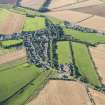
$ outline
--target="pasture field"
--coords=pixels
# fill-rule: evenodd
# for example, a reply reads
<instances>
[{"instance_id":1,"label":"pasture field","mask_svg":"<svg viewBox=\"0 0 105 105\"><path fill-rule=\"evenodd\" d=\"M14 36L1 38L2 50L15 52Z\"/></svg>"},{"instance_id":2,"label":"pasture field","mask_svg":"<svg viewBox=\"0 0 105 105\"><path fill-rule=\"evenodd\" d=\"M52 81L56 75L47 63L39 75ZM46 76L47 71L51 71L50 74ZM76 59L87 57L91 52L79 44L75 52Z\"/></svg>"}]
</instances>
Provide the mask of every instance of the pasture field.
<instances>
[{"instance_id":1,"label":"pasture field","mask_svg":"<svg viewBox=\"0 0 105 105\"><path fill-rule=\"evenodd\" d=\"M103 35L98 34L94 33L88 33L75 30L71 29L68 29L64 28L64 31L65 35L69 35L73 37L75 39L77 39L82 41L87 42L94 44L105 43L105 36Z\"/></svg>"},{"instance_id":2,"label":"pasture field","mask_svg":"<svg viewBox=\"0 0 105 105\"><path fill-rule=\"evenodd\" d=\"M37 97L27 104L25 105L91 105L91 104L86 91L85 86L80 83L71 81L67 81L57 80L59 81L55 80L50 80L52 81L49 81L47 85L45 87L40 93L38 96L39 97Z\"/></svg>"},{"instance_id":3,"label":"pasture field","mask_svg":"<svg viewBox=\"0 0 105 105\"><path fill-rule=\"evenodd\" d=\"M105 84L105 44L100 44L102 45L98 45L97 47L91 47L89 48L93 59L97 68L97 70L99 74L102 79L102 83Z\"/></svg>"},{"instance_id":4,"label":"pasture field","mask_svg":"<svg viewBox=\"0 0 105 105\"><path fill-rule=\"evenodd\" d=\"M20 2L21 6L31 8L38 10L41 8L46 1L47 0L23 0Z\"/></svg>"},{"instance_id":5,"label":"pasture field","mask_svg":"<svg viewBox=\"0 0 105 105\"><path fill-rule=\"evenodd\" d=\"M89 93L92 97L95 103L95 105L105 105L105 94L102 93L95 90L89 89Z\"/></svg>"},{"instance_id":6,"label":"pasture field","mask_svg":"<svg viewBox=\"0 0 105 105\"><path fill-rule=\"evenodd\" d=\"M54 17L62 20L71 22L76 23L77 23L92 16L91 14L87 14L83 13L70 10L65 10L61 11L53 11L45 13L46 15Z\"/></svg>"},{"instance_id":7,"label":"pasture field","mask_svg":"<svg viewBox=\"0 0 105 105\"><path fill-rule=\"evenodd\" d=\"M45 26L45 18L37 17L33 18L27 17L27 18L24 25L23 32L25 32L29 31L29 32L37 30L43 29L47 28Z\"/></svg>"},{"instance_id":8,"label":"pasture field","mask_svg":"<svg viewBox=\"0 0 105 105\"><path fill-rule=\"evenodd\" d=\"M7 62L13 61L17 59L19 59L27 56L26 55L25 49L19 49L21 50L16 50L12 52L5 54L1 56L0 57L0 64L9 63Z\"/></svg>"},{"instance_id":9,"label":"pasture field","mask_svg":"<svg viewBox=\"0 0 105 105\"><path fill-rule=\"evenodd\" d=\"M14 94L20 89L26 85L27 84L34 79L38 77L39 73L38 68L37 68L34 66L30 66L27 64L23 64L23 65L15 67L11 70L11 68L7 70L0 72L0 82L1 86L0 89L1 93L0 98L0 102L1 102L8 98Z\"/></svg>"},{"instance_id":10,"label":"pasture field","mask_svg":"<svg viewBox=\"0 0 105 105\"><path fill-rule=\"evenodd\" d=\"M71 51L69 43L69 41L61 41L63 42L59 42L57 43L58 53L58 63L61 64L68 64L72 63L72 58Z\"/></svg>"},{"instance_id":11,"label":"pasture field","mask_svg":"<svg viewBox=\"0 0 105 105\"><path fill-rule=\"evenodd\" d=\"M101 86L101 84L98 76L96 72L96 70L90 57L87 47L83 44L76 43L72 43L73 51L74 53L75 63L78 68L79 71L82 76L86 78L89 82L90 83L96 86Z\"/></svg>"},{"instance_id":12,"label":"pasture field","mask_svg":"<svg viewBox=\"0 0 105 105\"><path fill-rule=\"evenodd\" d=\"M84 22L80 22L79 25L82 26L94 29L101 31L105 31L105 24L103 22L105 21L105 17L97 16L95 16L91 18L83 21Z\"/></svg>"},{"instance_id":13,"label":"pasture field","mask_svg":"<svg viewBox=\"0 0 105 105\"><path fill-rule=\"evenodd\" d=\"M8 48L18 46L23 44L23 40L21 39L17 39L19 40L10 40L0 41L1 47L6 48Z\"/></svg>"},{"instance_id":14,"label":"pasture field","mask_svg":"<svg viewBox=\"0 0 105 105\"><path fill-rule=\"evenodd\" d=\"M16 13L10 12L10 13L3 23L2 22L2 26L0 26L0 34L9 35L13 34L14 33L21 32L22 30L25 19L25 17L26 16L22 15ZM11 21L10 22L10 20L11 20ZM11 28L11 26L12 26L12 27Z\"/></svg>"}]
</instances>

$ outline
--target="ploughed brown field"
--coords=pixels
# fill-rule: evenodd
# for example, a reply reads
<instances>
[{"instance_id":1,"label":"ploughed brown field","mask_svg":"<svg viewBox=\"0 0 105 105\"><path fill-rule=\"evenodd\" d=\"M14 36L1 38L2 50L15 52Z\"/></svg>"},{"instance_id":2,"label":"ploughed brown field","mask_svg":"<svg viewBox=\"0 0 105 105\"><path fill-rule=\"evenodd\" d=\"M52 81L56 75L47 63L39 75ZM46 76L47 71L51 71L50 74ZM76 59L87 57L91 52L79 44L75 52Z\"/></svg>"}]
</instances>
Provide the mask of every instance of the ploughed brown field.
<instances>
[{"instance_id":1,"label":"ploughed brown field","mask_svg":"<svg viewBox=\"0 0 105 105\"><path fill-rule=\"evenodd\" d=\"M0 3L3 4L16 4L16 1L18 0L0 0Z\"/></svg>"},{"instance_id":2,"label":"ploughed brown field","mask_svg":"<svg viewBox=\"0 0 105 105\"><path fill-rule=\"evenodd\" d=\"M43 3L47 1L46 0L23 0L20 2L23 7L27 7L35 9L39 9L41 7L43 6L41 5L45 4Z\"/></svg>"},{"instance_id":3,"label":"ploughed brown field","mask_svg":"<svg viewBox=\"0 0 105 105\"><path fill-rule=\"evenodd\" d=\"M26 53L24 49L20 49L22 50L17 50L13 52L5 54L1 56L0 57L0 64L6 63L12 61L22 58L26 56Z\"/></svg>"},{"instance_id":4,"label":"ploughed brown field","mask_svg":"<svg viewBox=\"0 0 105 105\"><path fill-rule=\"evenodd\" d=\"M98 72L100 75L102 79L103 84L105 84L105 44L100 44L102 45L97 45L99 46L92 48L94 47L90 48L90 49L93 59L97 68Z\"/></svg>"},{"instance_id":5,"label":"ploughed brown field","mask_svg":"<svg viewBox=\"0 0 105 105\"><path fill-rule=\"evenodd\" d=\"M52 80L50 81L49 81L47 85L45 87L40 93L37 97L27 104L28 105L91 105L90 100L87 94L87 90L86 92L85 86L80 83L71 81L56 80Z\"/></svg>"},{"instance_id":6,"label":"ploughed brown field","mask_svg":"<svg viewBox=\"0 0 105 105\"><path fill-rule=\"evenodd\" d=\"M93 101L94 99L95 105L105 105L105 94L103 94L100 92L90 89L89 91L91 92L89 92L92 97Z\"/></svg>"},{"instance_id":7,"label":"ploughed brown field","mask_svg":"<svg viewBox=\"0 0 105 105\"><path fill-rule=\"evenodd\" d=\"M3 22L1 26L0 24L0 33L6 35L10 35L14 33L21 32L25 19L25 16L18 14L14 13L10 13L10 14L6 19L4 22L4 24Z\"/></svg>"}]
</instances>

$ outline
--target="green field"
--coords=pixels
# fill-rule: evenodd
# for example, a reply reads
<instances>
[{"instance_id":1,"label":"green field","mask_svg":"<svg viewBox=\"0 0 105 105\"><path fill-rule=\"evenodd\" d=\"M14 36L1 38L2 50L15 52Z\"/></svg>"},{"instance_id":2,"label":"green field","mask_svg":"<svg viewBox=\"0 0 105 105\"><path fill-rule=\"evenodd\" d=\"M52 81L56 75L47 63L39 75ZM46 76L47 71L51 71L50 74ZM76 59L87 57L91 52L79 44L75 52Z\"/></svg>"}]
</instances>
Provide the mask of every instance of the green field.
<instances>
[{"instance_id":1,"label":"green field","mask_svg":"<svg viewBox=\"0 0 105 105\"><path fill-rule=\"evenodd\" d=\"M41 72L39 76L36 78L38 79L36 79L31 83L23 90L25 91L20 94L15 96L8 101L4 104L2 105L23 105L25 102L26 104L26 102L30 97L31 96L35 96L33 97L37 96L37 95L47 82L48 80L49 75L51 75L52 71L48 71L44 72Z\"/></svg>"},{"instance_id":2,"label":"green field","mask_svg":"<svg viewBox=\"0 0 105 105\"><path fill-rule=\"evenodd\" d=\"M6 99L11 96L12 96L9 100L4 102L5 103L0 103L0 105L2 104L3 105L23 105L27 100L28 99L34 94L35 97L35 93L37 96L37 94L43 87L47 82L48 80L49 75L51 75L52 71L53 70L51 70L44 72L40 70L40 69L33 65L30 65L26 63L26 58L21 58L21 59L13 61L12 62L0 65L0 102L4 101ZM16 95L17 90L18 92ZM23 88L22 90L20 89Z\"/></svg>"},{"instance_id":3,"label":"green field","mask_svg":"<svg viewBox=\"0 0 105 105\"><path fill-rule=\"evenodd\" d=\"M93 44L100 43L105 43L105 36L104 35L100 35L95 33L87 33L79 31L74 30L72 29L68 29L64 28L64 31L65 35L70 35L75 39L77 39L82 41L89 42Z\"/></svg>"},{"instance_id":4,"label":"green field","mask_svg":"<svg viewBox=\"0 0 105 105\"><path fill-rule=\"evenodd\" d=\"M82 76L87 78L90 83L96 86L100 86L100 84L101 84L97 74L94 66L91 60L87 47L85 45L77 43L72 43L73 49L75 60L76 66L77 66L79 71Z\"/></svg>"},{"instance_id":5,"label":"green field","mask_svg":"<svg viewBox=\"0 0 105 105\"><path fill-rule=\"evenodd\" d=\"M39 73L38 68L37 68L34 66L28 66L28 64L23 64L20 66L21 65L14 67L11 71L11 68L4 71L0 72L0 102L6 99L12 95L28 83L34 79L38 77Z\"/></svg>"},{"instance_id":6,"label":"green field","mask_svg":"<svg viewBox=\"0 0 105 105\"><path fill-rule=\"evenodd\" d=\"M6 48L12 47L20 45L22 45L23 41L22 39L17 39L19 40L10 40L0 41L1 47Z\"/></svg>"},{"instance_id":7,"label":"green field","mask_svg":"<svg viewBox=\"0 0 105 105\"><path fill-rule=\"evenodd\" d=\"M69 41L61 41L63 42L59 42L57 43L58 49L58 63L61 64L66 64L67 63L68 64L72 63L72 57L70 48Z\"/></svg>"},{"instance_id":8,"label":"green field","mask_svg":"<svg viewBox=\"0 0 105 105\"><path fill-rule=\"evenodd\" d=\"M28 32L29 30L29 32L37 30L43 29L47 28L45 26L45 19L41 17L37 17L33 18L27 17L26 21L25 22L23 30L24 32Z\"/></svg>"}]
</instances>

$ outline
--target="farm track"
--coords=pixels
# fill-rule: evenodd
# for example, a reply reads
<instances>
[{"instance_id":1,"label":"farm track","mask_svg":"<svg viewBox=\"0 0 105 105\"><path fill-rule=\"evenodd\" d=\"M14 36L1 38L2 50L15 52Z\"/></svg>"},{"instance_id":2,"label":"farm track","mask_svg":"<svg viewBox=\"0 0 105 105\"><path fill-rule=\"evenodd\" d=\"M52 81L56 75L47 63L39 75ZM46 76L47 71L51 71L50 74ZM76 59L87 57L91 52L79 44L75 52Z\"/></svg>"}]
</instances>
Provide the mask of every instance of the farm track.
<instances>
[{"instance_id":1,"label":"farm track","mask_svg":"<svg viewBox=\"0 0 105 105\"><path fill-rule=\"evenodd\" d=\"M1 27L0 25L0 33L4 34L5 35L9 35L15 33L23 31L22 30L23 25L25 20L25 16L19 14L13 13L11 13L6 19L4 23L3 23Z\"/></svg>"},{"instance_id":2,"label":"farm track","mask_svg":"<svg viewBox=\"0 0 105 105\"><path fill-rule=\"evenodd\" d=\"M22 58L26 56L25 50L23 49L21 50L16 51L3 55L4 56L0 56L0 64L3 64L14 60Z\"/></svg>"},{"instance_id":3,"label":"farm track","mask_svg":"<svg viewBox=\"0 0 105 105\"><path fill-rule=\"evenodd\" d=\"M90 53L91 51L92 56L97 68L98 72L100 75L102 79L103 84L105 84L105 44L101 45L100 45L94 48L90 48Z\"/></svg>"},{"instance_id":4,"label":"farm track","mask_svg":"<svg viewBox=\"0 0 105 105\"><path fill-rule=\"evenodd\" d=\"M40 93L37 98L33 100L29 103L26 105L91 105L91 103L86 91L85 86L84 86L81 84L77 82L69 81L65 81L57 80L59 81L54 80L50 80L52 81L49 81L48 85L45 86L45 87Z\"/></svg>"}]
</instances>

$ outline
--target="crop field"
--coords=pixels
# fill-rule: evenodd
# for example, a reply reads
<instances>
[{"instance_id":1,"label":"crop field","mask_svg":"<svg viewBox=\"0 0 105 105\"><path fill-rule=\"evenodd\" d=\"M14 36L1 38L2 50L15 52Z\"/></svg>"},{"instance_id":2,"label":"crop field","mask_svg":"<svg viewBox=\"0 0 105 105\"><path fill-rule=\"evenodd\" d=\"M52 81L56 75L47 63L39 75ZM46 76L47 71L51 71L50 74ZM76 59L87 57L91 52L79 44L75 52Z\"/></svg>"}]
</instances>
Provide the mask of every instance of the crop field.
<instances>
[{"instance_id":1,"label":"crop field","mask_svg":"<svg viewBox=\"0 0 105 105\"><path fill-rule=\"evenodd\" d=\"M26 56L26 53L24 49L20 50L18 50L5 54L2 56L0 56L0 64L6 63L14 60L22 58Z\"/></svg>"},{"instance_id":2,"label":"crop field","mask_svg":"<svg viewBox=\"0 0 105 105\"><path fill-rule=\"evenodd\" d=\"M66 6L71 5L78 2L76 1L78 0L59 0L61 1L56 0L52 0L49 6L49 9L57 9L62 8ZM80 0L78 1L82 1L84 0Z\"/></svg>"},{"instance_id":3,"label":"crop field","mask_svg":"<svg viewBox=\"0 0 105 105\"><path fill-rule=\"evenodd\" d=\"M70 48L69 41L62 41L64 42L59 42L57 43L58 49L58 63L61 64L68 64L72 63L72 57Z\"/></svg>"},{"instance_id":4,"label":"crop field","mask_svg":"<svg viewBox=\"0 0 105 105\"><path fill-rule=\"evenodd\" d=\"M0 25L0 33L5 35L9 35L17 32L21 32L23 27L23 25L25 20L25 16L11 12L2 24L2 25ZM12 19L11 19L12 18ZM10 20L11 20L11 21ZM12 27L11 27L12 26Z\"/></svg>"},{"instance_id":5,"label":"crop field","mask_svg":"<svg viewBox=\"0 0 105 105\"><path fill-rule=\"evenodd\" d=\"M63 81L57 80L59 81L54 80L50 80L52 81L49 81L47 85L45 87L40 93L37 98L32 100L32 101L27 104L28 105L71 105L69 104L74 105L90 105L90 101L87 94L85 87L81 84L77 82L69 81Z\"/></svg>"},{"instance_id":6,"label":"crop field","mask_svg":"<svg viewBox=\"0 0 105 105\"><path fill-rule=\"evenodd\" d=\"M92 55L94 61L97 68L98 72L100 75L102 79L102 83L105 84L105 52L104 54L105 50L105 44L100 44L102 45L98 45L97 47L90 47L90 51Z\"/></svg>"},{"instance_id":7,"label":"crop field","mask_svg":"<svg viewBox=\"0 0 105 105\"><path fill-rule=\"evenodd\" d=\"M91 14L87 14L79 12L68 10L64 10L62 11L53 11L46 13L45 14L49 16L55 17L59 19L71 22L76 23L77 23L92 16ZM66 17L65 18L65 16L66 16Z\"/></svg>"},{"instance_id":8,"label":"crop field","mask_svg":"<svg viewBox=\"0 0 105 105\"><path fill-rule=\"evenodd\" d=\"M103 31L105 31L105 24L102 23L105 21L105 18L103 17L97 16L95 16L91 18L83 21L84 22L80 22L79 25L86 27L87 27L98 30Z\"/></svg>"},{"instance_id":9,"label":"crop field","mask_svg":"<svg viewBox=\"0 0 105 105\"><path fill-rule=\"evenodd\" d=\"M92 6L94 5L91 6L81 7L80 8L72 9L73 11L77 11L90 14L100 16L105 17L105 13L104 15L105 9L105 5L104 4L101 4L97 5Z\"/></svg>"},{"instance_id":10,"label":"crop field","mask_svg":"<svg viewBox=\"0 0 105 105\"><path fill-rule=\"evenodd\" d=\"M100 5L104 3L100 0L85 0L82 2L78 3L74 5L72 5L68 8L71 9L77 9L78 8L91 6Z\"/></svg>"},{"instance_id":11,"label":"crop field","mask_svg":"<svg viewBox=\"0 0 105 105\"><path fill-rule=\"evenodd\" d=\"M47 28L45 26L45 19L40 17L37 17L33 18L27 17L27 18L24 25L23 31L26 31L24 32L31 31L29 32L33 31L43 29Z\"/></svg>"},{"instance_id":12,"label":"crop field","mask_svg":"<svg viewBox=\"0 0 105 105\"><path fill-rule=\"evenodd\" d=\"M8 10L4 9L0 9L0 27L2 24L8 16L10 13Z\"/></svg>"},{"instance_id":13,"label":"crop field","mask_svg":"<svg viewBox=\"0 0 105 105\"><path fill-rule=\"evenodd\" d=\"M16 1L18 0L0 0L0 3L3 4L16 4Z\"/></svg>"},{"instance_id":14,"label":"crop field","mask_svg":"<svg viewBox=\"0 0 105 105\"><path fill-rule=\"evenodd\" d=\"M87 47L85 45L77 43L72 43L74 54L76 66L77 66L79 71L81 75L87 79L90 83L94 85L99 86L101 85L99 78L97 74L94 66L91 60Z\"/></svg>"},{"instance_id":15,"label":"crop field","mask_svg":"<svg viewBox=\"0 0 105 105\"><path fill-rule=\"evenodd\" d=\"M89 89L90 93L90 94L92 97L95 103L95 105L104 105L105 103L105 94L102 93L95 90Z\"/></svg>"},{"instance_id":16,"label":"crop field","mask_svg":"<svg viewBox=\"0 0 105 105\"><path fill-rule=\"evenodd\" d=\"M67 1L61 0L59 2L56 0L52 0L52 1L49 6L49 9L51 9L51 11L57 11L70 10L75 10L73 11L80 9L78 8L83 8L91 6L93 7L94 6L104 4L102 1L98 0L71 0L69 1L65 0ZM80 10L80 12L81 12L81 11Z\"/></svg>"},{"instance_id":17,"label":"crop field","mask_svg":"<svg viewBox=\"0 0 105 105\"><path fill-rule=\"evenodd\" d=\"M41 8L46 1L47 0L22 0L21 2L21 6L26 7L32 8L38 10Z\"/></svg>"},{"instance_id":18,"label":"crop field","mask_svg":"<svg viewBox=\"0 0 105 105\"><path fill-rule=\"evenodd\" d=\"M88 33L75 30L71 29L68 29L64 28L64 31L65 35L69 35L73 37L75 39L77 39L81 41L92 43L92 44L105 43L105 36L103 35L98 34L94 33Z\"/></svg>"}]
</instances>

